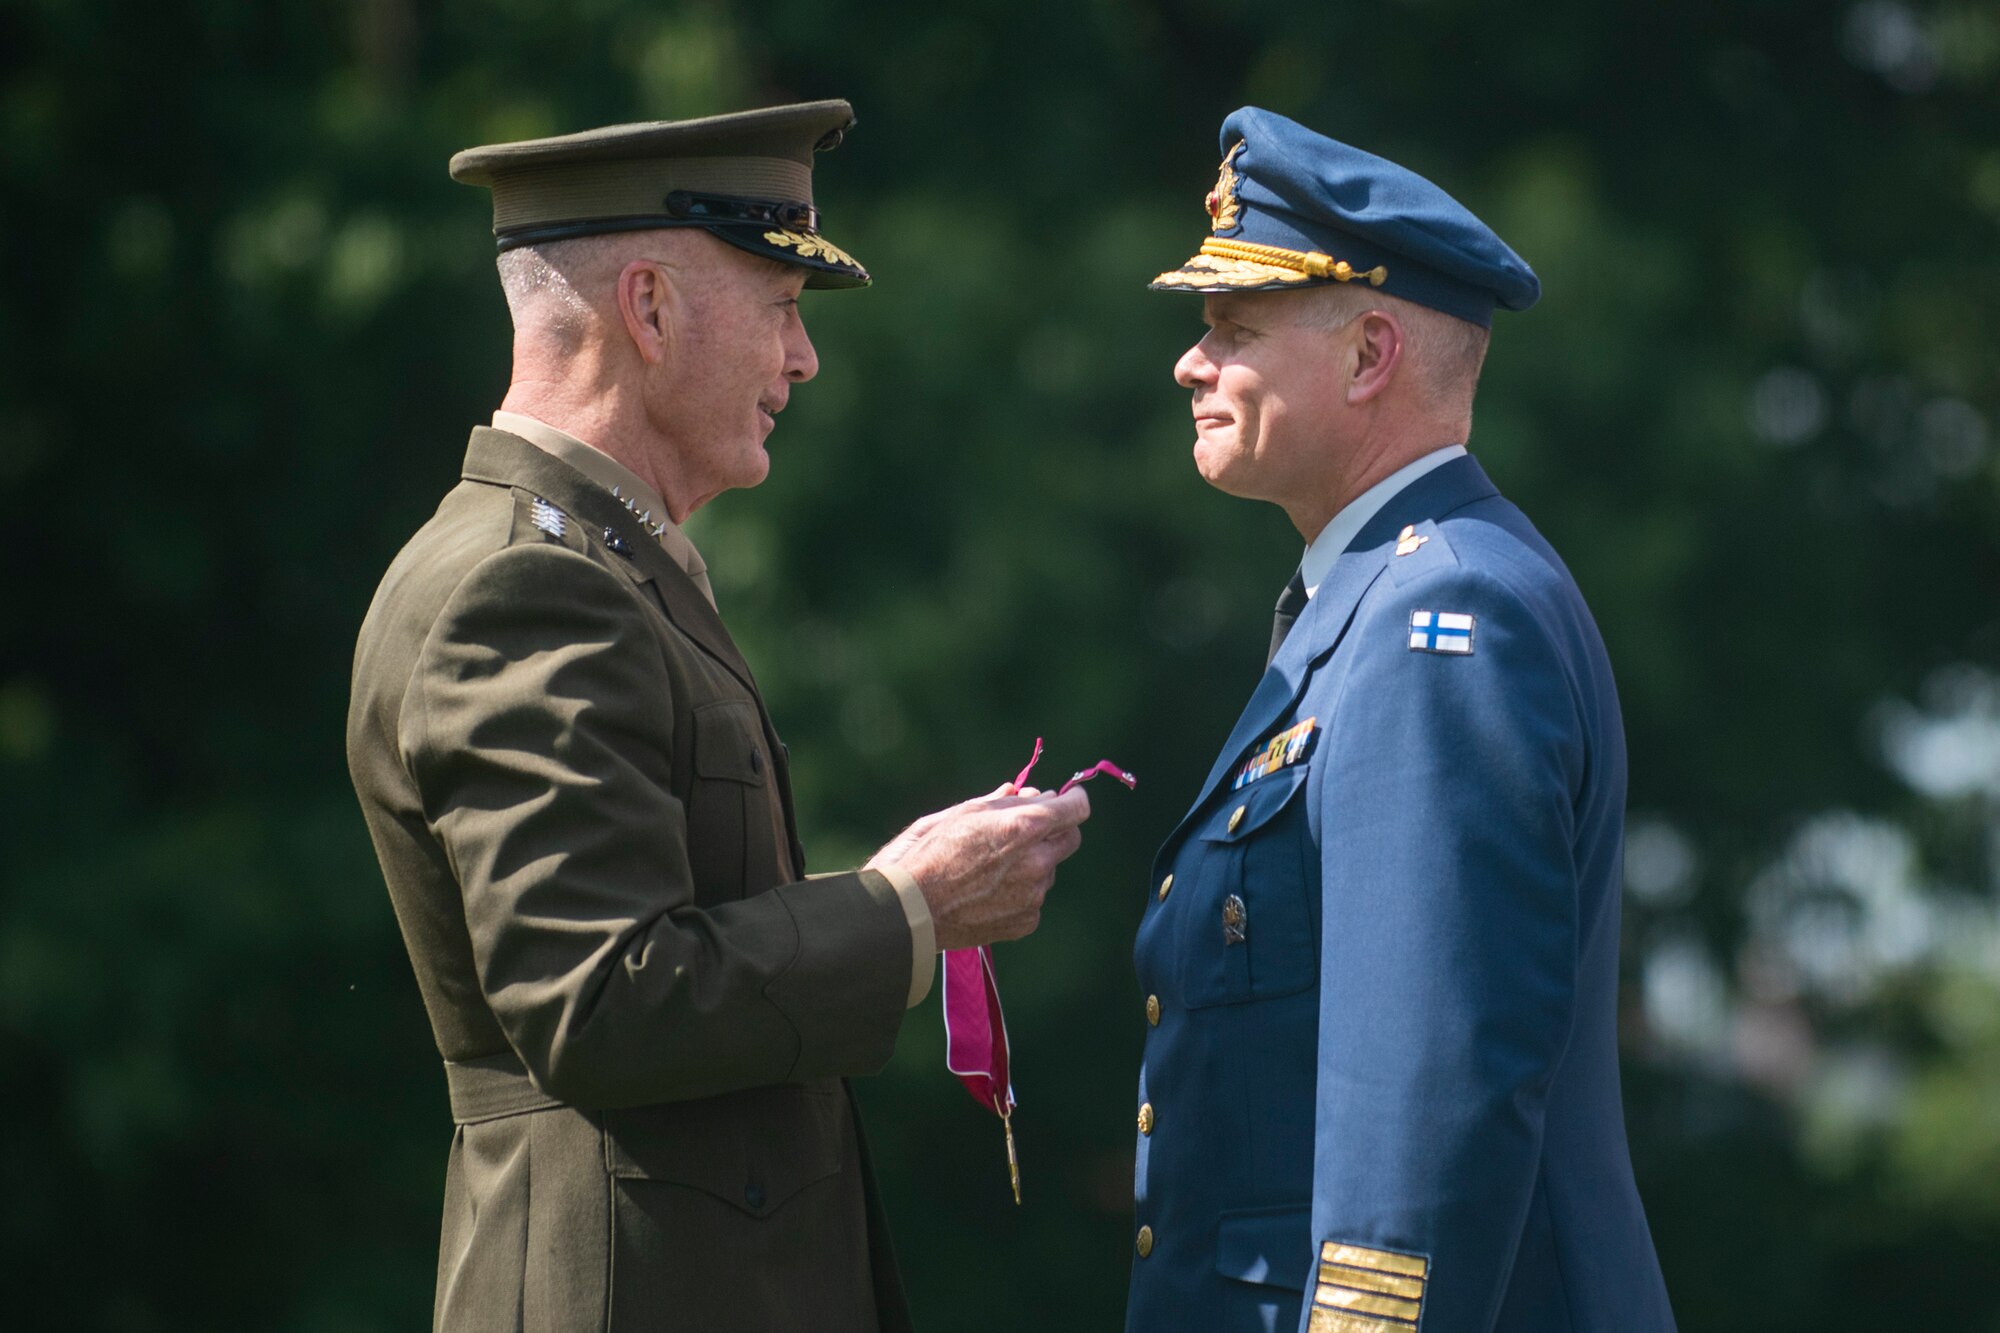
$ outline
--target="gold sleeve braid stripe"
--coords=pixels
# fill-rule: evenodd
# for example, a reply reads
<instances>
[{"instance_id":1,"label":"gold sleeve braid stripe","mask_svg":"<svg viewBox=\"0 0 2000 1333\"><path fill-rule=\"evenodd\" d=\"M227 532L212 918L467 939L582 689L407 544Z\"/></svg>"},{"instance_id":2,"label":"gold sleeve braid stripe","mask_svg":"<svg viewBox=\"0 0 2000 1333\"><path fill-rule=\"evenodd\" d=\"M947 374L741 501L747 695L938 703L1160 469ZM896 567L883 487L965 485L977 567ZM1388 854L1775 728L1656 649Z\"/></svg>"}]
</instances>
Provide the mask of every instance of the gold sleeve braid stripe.
<instances>
[{"instance_id":1,"label":"gold sleeve braid stripe","mask_svg":"<svg viewBox=\"0 0 2000 1333\"><path fill-rule=\"evenodd\" d=\"M1324 1245L1307 1333L1414 1333L1421 1316L1429 1263L1426 1257L1328 1241Z\"/></svg>"},{"instance_id":2,"label":"gold sleeve braid stripe","mask_svg":"<svg viewBox=\"0 0 2000 1333\"><path fill-rule=\"evenodd\" d=\"M1425 1279L1382 1274L1359 1268L1327 1264L1322 1264L1318 1277L1322 1283L1331 1283L1359 1290L1412 1299L1421 1299L1425 1286Z\"/></svg>"},{"instance_id":3,"label":"gold sleeve braid stripe","mask_svg":"<svg viewBox=\"0 0 2000 1333\"><path fill-rule=\"evenodd\" d=\"M1428 1275L1428 1261L1426 1257L1329 1242L1323 1245L1320 1258L1322 1263L1340 1264L1426 1279Z\"/></svg>"},{"instance_id":4,"label":"gold sleeve braid stripe","mask_svg":"<svg viewBox=\"0 0 2000 1333\"><path fill-rule=\"evenodd\" d=\"M1405 1321L1355 1315L1315 1306L1311 1314L1308 1325L1308 1333L1415 1333L1416 1325Z\"/></svg>"},{"instance_id":5,"label":"gold sleeve braid stripe","mask_svg":"<svg viewBox=\"0 0 2000 1333\"><path fill-rule=\"evenodd\" d=\"M1421 1302L1387 1296L1375 1295L1330 1285L1321 1285L1315 1293L1315 1305L1363 1314L1378 1315L1413 1321L1421 1314Z\"/></svg>"}]
</instances>

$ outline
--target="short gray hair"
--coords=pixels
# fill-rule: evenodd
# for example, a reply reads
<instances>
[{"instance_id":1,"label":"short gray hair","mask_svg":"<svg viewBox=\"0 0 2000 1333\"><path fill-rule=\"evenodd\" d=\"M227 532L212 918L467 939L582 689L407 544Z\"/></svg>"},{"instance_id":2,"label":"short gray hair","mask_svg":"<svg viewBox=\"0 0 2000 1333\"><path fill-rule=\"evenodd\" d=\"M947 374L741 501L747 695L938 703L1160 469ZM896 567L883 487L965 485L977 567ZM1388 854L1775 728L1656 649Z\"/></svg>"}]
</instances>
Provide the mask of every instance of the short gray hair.
<instances>
[{"instance_id":1,"label":"short gray hair","mask_svg":"<svg viewBox=\"0 0 2000 1333\"><path fill-rule=\"evenodd\" d=\"M646 244L637 238L647 233L613 233L550 242L508 250L498 255L497 268L517 337L546 340L564 354L575 352L610 294L605 285L631 254L663 246Z\"/></svg>"},{"instance_id":2,"label":"short gray hair","mask_svg":"<svg viewBox=\"0 0 2000 1333\"><path fill-rule=\"evenodd\" d=\"M1418 375L1426 403L1438 409L1469 414L1491 337L1488 328L1357 284L1326 285L1308 290L1310 302L1300 322L1326 332L1337 332L1372 309L1392 312L1405 333L1407 362Z\"/></svg>"}]
</instances>

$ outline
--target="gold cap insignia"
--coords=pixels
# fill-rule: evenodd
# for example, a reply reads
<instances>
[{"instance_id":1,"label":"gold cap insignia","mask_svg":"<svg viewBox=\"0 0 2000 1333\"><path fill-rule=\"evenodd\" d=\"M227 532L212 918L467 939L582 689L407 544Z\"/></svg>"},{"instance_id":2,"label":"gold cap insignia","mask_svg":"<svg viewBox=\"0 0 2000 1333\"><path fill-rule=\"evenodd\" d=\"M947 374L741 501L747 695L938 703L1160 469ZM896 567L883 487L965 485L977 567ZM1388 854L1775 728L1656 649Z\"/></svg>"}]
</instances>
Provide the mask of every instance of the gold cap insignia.
<instances>
[{"instance_id":1,"label":"gold cap insignia","mask_svg":"<svg viewBox=\"0 0 2000 1333\"><path fill-rule=\"evenodd\" d=\"M830 262L856 268L861 267L850 255L816 233L801 233L788 228L764 232L763 238L768 244L789 248L808 258L818 258Z\"/></svg>"},{"instance_id":2,"label":"gold cap insignia","mask_svg":"<svg viewBox=\"0 0 2000 1333\"><path fill-rule=\"evenodd\" d=\"M1241 179L1233 164L1248 142L1239 139L1227 152L1220 165L1216 186L1206 195L1205 208L1211 220L1211 237L1202 241L1200 252L1179 269L1159 274L1150 285L1155 288L1214 292L1235 289L1276 289L1332 280L1343 284L1361 280L1379 288L1389 276L1385 265L1363 270L1319 251L1302 251L1222 237L1220 233L1235 230L1242 221L1243 207L1237 193Z\"/></svg>"},{"instance_id":3,"label":"gold cap insignia","mask_svg":"<svg viewBox=\"0 0 2000 1333\"><path fill-rule=\"evenodd\" d=\"M1205 201L1206 210L1211 218L1211 231L1217 233L1234 227L1238 222L1239 208L1236 197L1237 177L1232 166L1233 160L1243 149L1246 141L1239 141L1228 152L1221 164L1216 185L1208 194Z\"/></svg>"}]
</instances>

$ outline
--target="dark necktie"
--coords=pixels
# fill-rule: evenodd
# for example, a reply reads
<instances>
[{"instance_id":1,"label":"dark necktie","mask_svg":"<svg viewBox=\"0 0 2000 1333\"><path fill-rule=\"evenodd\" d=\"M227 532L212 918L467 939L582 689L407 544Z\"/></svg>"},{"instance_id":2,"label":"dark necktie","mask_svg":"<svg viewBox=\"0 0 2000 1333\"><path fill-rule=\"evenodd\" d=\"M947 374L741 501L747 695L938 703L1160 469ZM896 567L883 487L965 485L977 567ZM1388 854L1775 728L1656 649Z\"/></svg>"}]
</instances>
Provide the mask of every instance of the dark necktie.
<instances>
[{"instance_id":1,"label":"dark necktie","mask_svg":"<svg viewBox=\"0 0 2000 1333\"><path fill-rule=\"evenodd\" d=\"M1296 571L1279 597L1275 608L1270 646L1267 658L1267 668L1277 654L1298 616L1309 603L1302 577L1302 571Z\"/></svg>"}]
</instances>

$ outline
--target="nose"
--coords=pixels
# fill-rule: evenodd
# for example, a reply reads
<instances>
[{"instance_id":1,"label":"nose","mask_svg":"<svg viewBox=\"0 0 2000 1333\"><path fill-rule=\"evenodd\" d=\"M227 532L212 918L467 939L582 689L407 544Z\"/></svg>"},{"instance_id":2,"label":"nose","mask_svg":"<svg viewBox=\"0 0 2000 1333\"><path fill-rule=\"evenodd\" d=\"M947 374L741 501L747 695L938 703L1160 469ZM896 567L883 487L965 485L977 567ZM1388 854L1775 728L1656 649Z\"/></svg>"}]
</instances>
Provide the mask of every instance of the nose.
<instances>
[{"instance_id":1,"label":"nose","mask_svg":"<svg viewBox=\"0 0 2000 1333\"><path fill-rule=\"evenodd\" d=\"M1215 383L1217 372L1214 364L1207 355L1202 343L1198 342L1187 350L1176 363L1173 374L1178 385L1191 390Z\"/></svg>"},{"instance_id":2,"label":"nose","mask_svg":"<svg viewBox=\"0 0 2000 1333\"><path fill-rule=\"evenodd\" d=\"M803 383L817 375L819 364L813 344L804 327L802 318L795 305L792 310L786 336L785 378L794 383Z\"/></svg>"}]
</instances>

